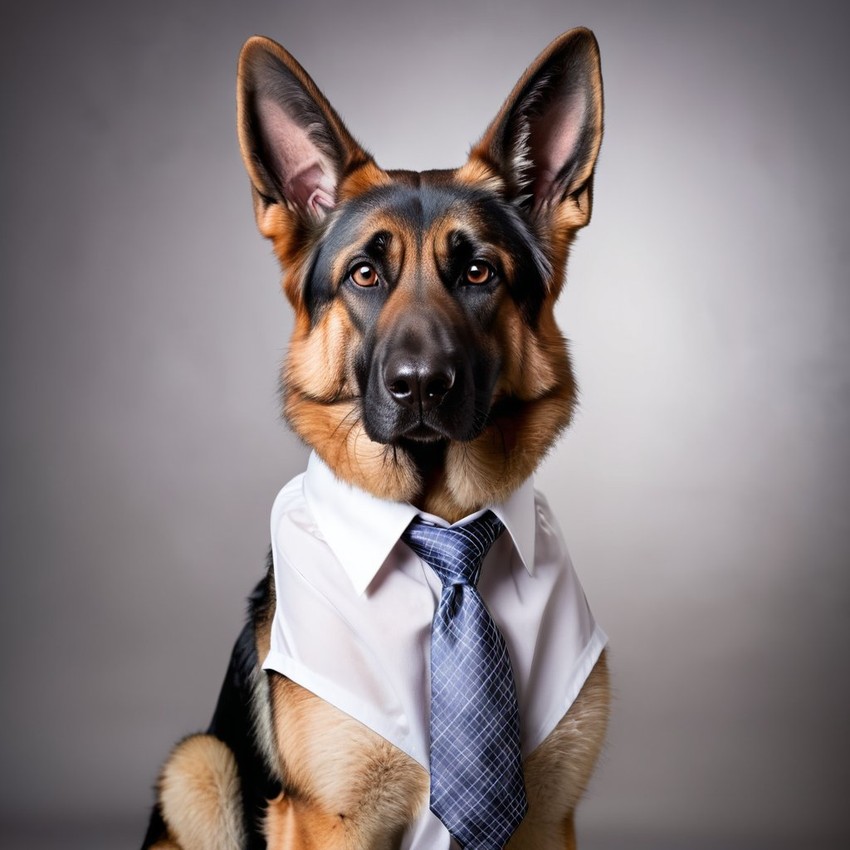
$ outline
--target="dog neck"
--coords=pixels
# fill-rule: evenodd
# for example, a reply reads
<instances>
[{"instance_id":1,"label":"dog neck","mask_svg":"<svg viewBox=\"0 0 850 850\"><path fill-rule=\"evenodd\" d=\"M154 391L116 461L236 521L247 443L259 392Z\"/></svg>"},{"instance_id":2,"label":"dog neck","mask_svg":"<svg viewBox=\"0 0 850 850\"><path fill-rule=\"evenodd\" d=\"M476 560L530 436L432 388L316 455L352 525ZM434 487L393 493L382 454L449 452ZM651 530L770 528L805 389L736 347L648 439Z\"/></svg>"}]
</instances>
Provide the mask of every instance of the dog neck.
<instances>
[{"instance_id":1,"label":"dog neck","mask_svg":"<svg viewBox=\"0 0 850 850\"><path fill-rule=\"evenodd\" d=\"M411 502L422 511L441 517L451 523L455 522L483 507L479 504L460 504L450 490L446 467L448 444L445 440L431 443L408 443L404 449L413 460L419 473L421 484L421 491Z\"/></svg>"},{"instance_id":2,"label":"dog neck","mask_svg":"<svg viewBox=\"0 0 850 850\"><path fill-rule=\"evenodd\" d=\"M424 511L454 522L483 508L504 502L533 472L570 420L575 402L574 384L568 379L544 397L510 406L501 405L492 412L490 425L474 440L380 445L367 440L358 422L342 434L343 438L312 442L312 446L338 478L379 498L391 501L407 501ZM307 433L299 428L298 404L290 404L287 409L289 421L308 443ZM331 437L340 434L340 425L331 428ZM341 422L348 415L340 412Z\"/></svg>"}]
</instances>

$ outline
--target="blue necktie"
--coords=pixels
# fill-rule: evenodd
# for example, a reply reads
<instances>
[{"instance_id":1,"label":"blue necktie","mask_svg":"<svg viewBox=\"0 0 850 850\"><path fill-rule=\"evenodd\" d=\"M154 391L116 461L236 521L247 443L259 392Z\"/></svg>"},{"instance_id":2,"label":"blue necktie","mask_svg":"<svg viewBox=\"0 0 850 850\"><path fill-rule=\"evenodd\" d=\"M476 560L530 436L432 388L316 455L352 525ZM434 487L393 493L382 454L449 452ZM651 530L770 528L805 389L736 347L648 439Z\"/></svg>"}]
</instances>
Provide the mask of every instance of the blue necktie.
<instances>
[{"instance_id":1,"label":"blue necktie","mask_svg":"<svg viewBox=\"0 0 850 850\"><path fill-rule=\"evenodd\" d=\"M513 676L505 642L476 589L481 565L488 551L503 529L503 524L489 510L479 518L459 528L439 528L415 518L401 538L433 569L443 583L442 595L432 624L431 651L431 741L430 745L431 809L465 850L501 850L528 811L519 740L519 716Z\"/></svg>"}]
</instances>

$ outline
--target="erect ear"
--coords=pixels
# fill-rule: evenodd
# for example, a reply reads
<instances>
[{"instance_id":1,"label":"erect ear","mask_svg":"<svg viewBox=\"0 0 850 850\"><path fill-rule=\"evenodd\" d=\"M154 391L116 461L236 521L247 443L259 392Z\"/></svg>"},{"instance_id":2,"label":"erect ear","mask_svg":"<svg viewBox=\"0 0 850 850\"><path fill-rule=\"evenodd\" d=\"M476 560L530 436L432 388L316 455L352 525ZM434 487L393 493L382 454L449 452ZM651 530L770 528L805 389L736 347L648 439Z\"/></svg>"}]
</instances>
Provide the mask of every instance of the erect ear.
<instances>
[{"instance_id":1,"label":"erect ear","mask_svg":"<svg viewBox=\"0 0 850 850\"><path fill-rule=\"evenodd\" d=\"M243 159L252 184L258 223L265 235L271 235L264 224L270 205L279 205L303 221L321 220L336 203L339 182L345 174L372 159L353 139L337 114L298 62L282 47L270 39L254 36L245 43L239 58L237 92L237 117L239 141Z\"/></svg>"},{"instance_id":2,"label":"erect ear","mask_svg":"<svg viewBox=\"0 0 850 850\"><path fill-rule=\"evenodd\" d=\"M591 31L577 27L554 40L525 72L480 141L471 151L471 160L478 159L503 179L510 197L534 219L554 224L553 213L564 213L558 218L574 227L585 225L590 217L593 172L601 142L603 123L603 98L598 45Z\"/></svg>"}]
</instances>

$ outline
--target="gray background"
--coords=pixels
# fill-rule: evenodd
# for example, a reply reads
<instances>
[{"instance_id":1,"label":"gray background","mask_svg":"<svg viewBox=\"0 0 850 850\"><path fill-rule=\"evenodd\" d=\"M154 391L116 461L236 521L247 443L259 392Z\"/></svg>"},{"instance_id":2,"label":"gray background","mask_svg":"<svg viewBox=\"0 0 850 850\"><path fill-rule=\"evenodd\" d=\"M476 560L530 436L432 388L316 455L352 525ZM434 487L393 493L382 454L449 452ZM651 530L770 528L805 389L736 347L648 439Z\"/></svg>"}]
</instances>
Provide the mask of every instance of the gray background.
<instances>
[{"instance_id":1,"label":"gray background","mask_svg":"<svg viewBox=\"0 0 850 850\"><path fill-rule=\"evenodd\" d=\"M278 488L305 465L306 452L277 420L276 372L291 324L269 248L256 233L234 131L234 65L243 38L260 31L291 48L382 165L420 168L458 165L529 61L560 31L581 23L594 28L602 46L607 112L593 223L577 243L560 312L583 388L581 414L538 478L557 510L597 617L611 635L616 697L609 744L579 819L583 847L847 847L850 556L850 342L847 22L835 3L448 1L415 3L299 3L4 3L2 147L2 673L0 815L3 847L131 847L140 839L156 768L174 739L207 723L249 588L261 574L270 505Z\"/></svg>"}]
</instances>

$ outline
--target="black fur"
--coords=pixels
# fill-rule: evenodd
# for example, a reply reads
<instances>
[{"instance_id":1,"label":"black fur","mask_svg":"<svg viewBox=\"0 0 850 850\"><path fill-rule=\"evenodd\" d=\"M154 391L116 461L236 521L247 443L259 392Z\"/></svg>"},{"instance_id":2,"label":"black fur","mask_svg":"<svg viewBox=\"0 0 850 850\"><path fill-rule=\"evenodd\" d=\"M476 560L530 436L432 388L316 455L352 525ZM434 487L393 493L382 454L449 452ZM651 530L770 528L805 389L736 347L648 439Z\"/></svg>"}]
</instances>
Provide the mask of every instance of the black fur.
<instances>
[{"instance_id":1,"label":"black fur","mask_svg":"<svg viewBox=\"0 0 850 850\"><path fill-rule=\"evenodd\" d=\"M266 615L272 598L273 568L271 550L267 559L267 575L259 582L249 597L248 620L236 640L214 713L206 732L216 737L229 747L235 758L241 783L244 831L247 838L244 850L265 850L266 844L261 827L261 817L266 801L275 797L280 791L280 786L267 769L264 758L258 746L252 723L252 682L257 675L268 675L260 670L255 641L255 630L257 622ZM141 850L145 850L168 836L158 803L152 812Z\"/></svg>"},{"instance_id":2,"label":"black fur","mask_svg":"<svg viewBox=\"0 0 850 850\"><path fill-rule=\"evenodd\" d=\"M330 265L343 249L350 248L364 218L376 210L382 210L418 232L425 232L435 221L454 206L472 214L475 233L465 234L465 245L459 245L450 268L440 269L447 289L454 290L457 286L459 273L464 264L464 247L480 249L490 244L503 246L515 259L524 274L521 279L504 279L509 292L530 325L535 326L546 292L551 266L539 247L531 226L517 210L494 193L455 185L442 185L428 172L424 172L422 182L414 187L400 182L376 188L341 206L329 223L326 235L320 237L304 285L304 301L312 323L316 323L322 311L344 288L345 280L334 280ZM381 302L396 281L397 271L386 266L380 244L374 244L375 234L371 234L361 249L362 260L375 264L389 288L367 292L366 301L361 290L357 302L345 301L353 322L363 332L377 317ZM370 308L369 298L379 302Z\"/></svg>"}]
</instances>

